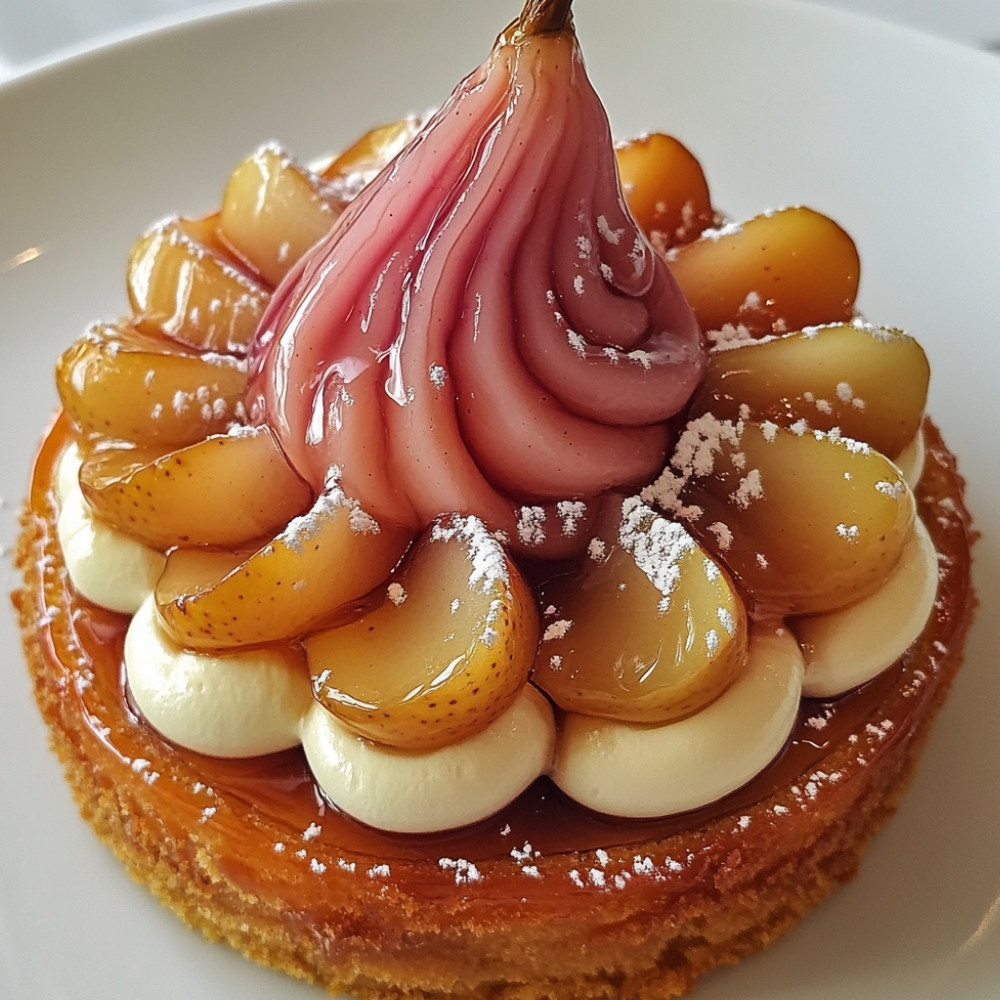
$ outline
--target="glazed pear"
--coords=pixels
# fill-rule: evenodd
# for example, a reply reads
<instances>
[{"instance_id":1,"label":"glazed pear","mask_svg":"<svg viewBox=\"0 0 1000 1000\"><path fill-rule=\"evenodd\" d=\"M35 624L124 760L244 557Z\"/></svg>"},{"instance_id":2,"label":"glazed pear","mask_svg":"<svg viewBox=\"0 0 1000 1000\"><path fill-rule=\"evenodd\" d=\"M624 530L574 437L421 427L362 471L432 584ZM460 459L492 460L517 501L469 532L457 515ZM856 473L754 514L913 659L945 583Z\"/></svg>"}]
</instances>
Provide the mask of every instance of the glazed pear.
<instances>
[{"instance_id":1,"label":"glazed pear","mask_svg":"<svg viewBox=\"0 0 1000 1000\"><path fill-rule=\"evenodd\" d=\"M330 467L342 469L344 488L378 518L385 516L420 529L444 511L474 513L506 537L516 553L550 557L581 550L598 499L611 488L637 488L660 470L672 440L668 421L689 401L706 363L696 321L665 262L652 248L624 205L607 117L587 78L565 1L529 3L521 19L502 34L488 60L462 83L389 165L352 201L324 240L306 254L275 293L252 347L248 404L251 421L271 426L295 469L317 489Z\"/></svg>"},{"instance_id":2,"label":"glazed pear","mask_svg":"<svg viewBox=\"0 0 1000 1000\"><path fill-rule=\"evenodd\" d=\"M713 352L704 381L692 404L692 415L708 412L721 419L738 419L742 411L756 421L769 420L787 427L803 420L813 430L831 431L836 427L842 435L864 441L890 458L896 458L915 437L923 418L930 372L925 352L913 338L897 330L854 323L822 326Z\"/></svg>"},{"instance_id":3,"label":"glazed pear","mask_svg":"<svg viewBox=\"0 0 1000 1000\"><path fill-rule=\"evenodd\" d=\"M631 214L660 252L690 242L715 223L708 183L700 163L687 147L674 137L661 133L651 133L619 144L616 149L616 157L623 191Z\"/></svg>"},{"instance_id":4,"label":"glazed pear","mask_svg":"<svg viewBox=\"0 0 1000 1000\"><path fill-rule=\"evenodd\" d=\"M244 417L243 398L247 381L245 368L235 358L183 349L178 344L123 324L95 324L62 354L56 366L56 381L60 400L76 431L85 439L106 438L161 450L192 444L213 433L223 432Z\"/></svg>"},{"instance_id":5,"label":"glazed pear","mask_svg":"<svg viewBox=\"0 0 1000 1000\"><path fill-rule=\"evenodd\" d=\"M169 553L165 569L156 586L155 597L161 620L174 640L185 648L218 650L253 645L294 637L321 625L386 578L412 539L409 531L401 526L376 522L338 487L331 483L306 513L293 519L281 532L262 546L231 551L199 548L178 548Z\"/></svg>"},{"instance_id":6,"label":"glazed pear","mask_svg":"<svg viewBox=\"0 0 1000 1000\"><path fill-rule=\"evenodd\" d=\"M288 153L273 144L266 144L237 166L230 176L223 197L219 220L219 236L271 286L278 283L309 247L329 232L340 211L340 204L325 189L320 177L295 162Z\"/></svg>"},{"instance_id":7,"label":"glazed pear","mask_svg":"<svg viewBox=\"0 0 1000 1000\"><path fill-rule=\"evenodd\" d=\"M534 681L565 711L619 720L655 724L670 722L695 713L716 699L742 671L747 651L747 617L743 604L725 572L679 523L667 521L634 497L612 502L580 568L558 577L543 592L543 602L549 605L542 642L533 675Z\"/></svg>"},{"instance_id":8,"label":"glazed pear","mask_svg":"<svg viewBox=\"0 0 1000 1000\"><path fill-rule=\"evenodd\" d=\"M91 509L105 522L136 537L152 547L165 550L174 546L208 545L237 547L274 532L308 509L312 501L311 490L299 479L284 460L268 428L253 428L230 434L212 435L192 445L163 454L150 455L148 450L104 448L85 458L80 473L80 484Z\"/></svg>"},{"instance_id":9,"label":"glazed pear","mask_svg":"<svg viewBox=\"0 0 1000 1000\"><path fill-rule=\"evenodd\" d=\"M360 192L414 137L422 125L422 120L415 116L409 116L371 129L331 160L321 173L327 189L345 205L356 197Z\"/></svg>"},{"instance_id":10,"label":"glazed pear","mask_svg":"<svg viewBox=\"0 0 1000 1000\"><path fill-rule=\"evenodd\" d=\"M382 591L380 601L357 621L312 635L304 641L317 699L352 729L382 744L420 750L453 743L482 730L511 705L528 677L538 640L538 617L530 589L501 546L475 518L450 517L439 520L415 545L405 564Z\"/></svg>"},{"instance_id":11,"label":"glazed pear","mask_svg":"<svg viewBox=\"0 0 1000 1000\"><path fill-rule=\"evenodd\" d=\"M841 608L874 592L884 582L900 558L915 517L915 500L898 467L865 443L797 425L788 429L771 422L721 420L707 413L693 420L682 434L668 469L644 495L684 522L708 550L732 572L756 615L813 614Z\"/></svg>"},{"instance_id":12,"label":"glazed pear","mask_svg":"<svg viewBox=\"0 0 1000 1000\"><path fill-rule=\"evenodd\" d=\"M853 314L860 273L860 259L852 238L832 219L807 207L790 207L756 216L746 221L703 233L698 239L668 251L670 267L705 332L719 332L731 328L756 337L802 329L806 326L850 321Z\"/></svg>"},{"instance_id":13,"label":"glazed pear","mask_svg":"<svg viewBox=\"0 0 1000 1000\"><path fill-rule=\"evenodd\" d=\"M241 268L228 255L217 236L217 219L215 215L202 219L167 219L154 226L137 241L132 250L127 269L127 287L136 325L141 329L163 334L182 344L211 352L244 354L251 342L269 298L268 288Z\"/></svg>"}]
</instances>

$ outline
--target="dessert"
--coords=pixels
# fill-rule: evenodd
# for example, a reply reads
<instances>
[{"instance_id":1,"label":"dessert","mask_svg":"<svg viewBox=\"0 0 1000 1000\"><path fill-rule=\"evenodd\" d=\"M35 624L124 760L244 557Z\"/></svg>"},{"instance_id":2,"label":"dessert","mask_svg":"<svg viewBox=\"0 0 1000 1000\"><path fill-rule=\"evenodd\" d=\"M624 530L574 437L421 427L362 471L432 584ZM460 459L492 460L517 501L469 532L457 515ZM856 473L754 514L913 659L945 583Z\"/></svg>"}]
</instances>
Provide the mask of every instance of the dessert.
<instances>
[{"instance_id":1,"label":"dessert","mask_svg":"<svg viewBox=\"0 0 1000 1000\"><path fill-rule=\"evenodd\" d=\"M637 231L616 190L611 149L560 5L531 6L490 58L373 182L356 182L364 146L317 177L268 147L235 173L216 219L167 221L139 241L129 271L132 317L86 336L59 364L64 410L42 446L20 556L27 584L17 598L39 699L86 815L140 877L192 923L267 962L357 994L669 996L700 972L763 945L854 869L863 842L890 809L958 660L968 607L968 525L953 464L922 412L927 370L912 339L858 322L852 308L858 261L839 227L804 209L729 228L707 211L656 214L648 240ZM784 300L702 258L751 250L761 227L785 229L816 254ZM914 391L887 416L861 380L882 362ZM296 232L240 209L247 189L282 191ZM856 675L857 655L833 651L867 617L889 644ZM547 143L534 143L557 101L594 168L578 170L551 125ZM622 159L621 174L633 198L643 181ZM777 390L752 375L761 369L788 375ZM646 166L661 141L629 146ZM129 565L123 581L109 580L107 565Z\"/></svg>"}]
</instances>

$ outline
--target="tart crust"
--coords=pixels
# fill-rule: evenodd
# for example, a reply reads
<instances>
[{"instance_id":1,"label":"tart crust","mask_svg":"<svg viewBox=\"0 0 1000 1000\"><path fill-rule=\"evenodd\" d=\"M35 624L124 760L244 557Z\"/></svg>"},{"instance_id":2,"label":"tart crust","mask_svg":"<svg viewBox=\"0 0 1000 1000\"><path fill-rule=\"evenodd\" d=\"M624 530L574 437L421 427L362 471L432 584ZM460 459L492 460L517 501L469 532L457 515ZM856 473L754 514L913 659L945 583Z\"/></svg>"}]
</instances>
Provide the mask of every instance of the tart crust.
<instances>
[{"instance_id":1,"label":"tart crust","mask_svg":"<svg viewBox=\"0 0 1000 1000\"><path fill-rule=\"evenodd\" d=\"M925 428L928 461L916 497L940 555L941 583L935 610L919 641L831 729L822 749L801 773L785 762L718 808L646 830L581 816L579 838L562 811L555 839L543 811L501 828L497 817L489 845L477 850L476 831L454 838L389 838L353 825L300 787L313 812L281 810L288 794L287 759L226 765L172 748L136 717L122 689L120 644L125 620L79 599L68 584L55 535L54 466L68 435L64 420L55 422L39 453L16 555L25 584L13 595L37 701L81 814L135 876L191 926L263 963L354 997L490 998L663 998L688 992L700 974L764 948L855 872L865 845L896 808L936 715L958 670L974 603L970 581L971 526L954 460L929 422ZM816 704L802 721L822 734L836 707Z\"/></svg>"}]
</instances>

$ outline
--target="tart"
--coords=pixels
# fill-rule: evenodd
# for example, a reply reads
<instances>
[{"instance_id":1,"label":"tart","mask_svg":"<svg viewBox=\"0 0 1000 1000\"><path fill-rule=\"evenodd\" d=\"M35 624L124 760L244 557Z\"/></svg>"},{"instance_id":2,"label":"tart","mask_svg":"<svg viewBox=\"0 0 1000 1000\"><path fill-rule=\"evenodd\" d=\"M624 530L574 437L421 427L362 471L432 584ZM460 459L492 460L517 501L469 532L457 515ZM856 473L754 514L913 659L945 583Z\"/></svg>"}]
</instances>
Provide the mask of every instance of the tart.
<instances>
[{"instance_id":1,"label":"tart","mask_svg":"<svg viewBox=\"0 0 1000 1000\"><path fill-rule=\"evenodd\" d=\"M375 131L317 171L268 144L233 171L218 214L160 222L138 240L128 264L129 317L93 328L65 352L56 371L63 407L42 440L17 553L25 584L14 596L37 699L82 814L136 877L191 925L263 963L355 996L662 997L683 994L703 972L763 948L855 872L866 843L893 811L959 664L971 613L970 522L955 461L924 412L927 364L913 338L855 315L858 259L849 235L819 212L793 207L732 225L713 209L699 163L673 138L647 135L615 150L581 63L567 3L530 2L487 60L427 122L405 120Z\"/></svg>"}]
</instances>

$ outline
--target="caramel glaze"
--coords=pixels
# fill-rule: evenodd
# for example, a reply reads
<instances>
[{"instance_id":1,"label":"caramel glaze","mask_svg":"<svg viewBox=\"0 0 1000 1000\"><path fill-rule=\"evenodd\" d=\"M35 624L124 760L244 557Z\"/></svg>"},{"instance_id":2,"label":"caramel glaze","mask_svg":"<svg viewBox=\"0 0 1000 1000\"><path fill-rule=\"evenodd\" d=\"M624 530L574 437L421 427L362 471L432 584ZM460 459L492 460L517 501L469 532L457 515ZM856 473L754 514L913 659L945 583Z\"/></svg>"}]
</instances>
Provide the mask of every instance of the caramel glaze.
<instances>
[{"instance_id":1,"label":"caramel glaze","mask_svg":"<svg viewBox=\"0 0 1000 1000\"><path fill-rule=\"evenodd\" d=\"M920 511L940 552L962 554L942 559L939 599L924 634L897 664L860 689L831 701L804 700L791 738L780 756L749 784L719 802L685 815L639 821L608 818L581 809L543 778L501 813L469 828L427 836L393 836L366 827L337 812L316 788L299 750L244 761L215 759L184 751L164 741L130 707L123 683L122 647L127 618L83 602L69 587L54 530L53 470L68 437L65 421L57 420L37 457L23 537L33 535L32 550L21 552L21 565L40 567L43 585L15 594L23 622L32 616L42 624L32 640L40 644L49 675L36 675L36 695L46 711L46 683L60 691L58 713L85 756L102 755L102 773L110 780L148 789L150 815L141 820L158 824L163 837L212 854L219 870L241 890L257 894L274 892L300 914L308 914L317 898L317 878L325 881L333 897L349 891L350 879L391 881L394 889L441 901L454 897L544 903L570 891L633 890L639 883L660 883L659 893L689 889L709 864L723 869L752 849L755 835L807 836L801 818L809 805L840 794L890 754L912 755L906 747L917 719L940 705L947 684L936 683L937 666L959 655L972 603L968 553L971 537L968 513L960 506L961 479L935 428L927 423L927 466L917 492Z\"/></svg>"}]
</instances>

